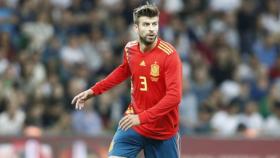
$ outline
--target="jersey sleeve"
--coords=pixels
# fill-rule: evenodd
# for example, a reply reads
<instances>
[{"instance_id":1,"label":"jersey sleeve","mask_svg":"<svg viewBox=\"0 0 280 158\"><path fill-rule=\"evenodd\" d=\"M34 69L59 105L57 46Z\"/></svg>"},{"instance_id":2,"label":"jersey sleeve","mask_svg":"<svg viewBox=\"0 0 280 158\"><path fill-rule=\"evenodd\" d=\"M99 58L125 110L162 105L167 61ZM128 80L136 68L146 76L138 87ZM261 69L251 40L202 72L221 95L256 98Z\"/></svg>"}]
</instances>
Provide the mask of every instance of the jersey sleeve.
<instances>
[{"instance_id":1,"label":"jersey sleeve","mask_svg":"<svg viewBox=\"0 0 280 158\"><path fill-rule=\"evenodd\" d=\"M95 95L99 95L115 86L119 84L128 78L131 74L127 58L127 52L125 48L124 50L123 57L123 61L121 65L120 65L115 69L104 79L98 82L93 86L92 85L91 89Z\"/></svg>"},{"instance_id":2,"label":"jersey sleeve","mask_svg":"<svg viewBox=\"0 0 280 158\"><path fill-rule=\"evenodd\" d=\"M156 105L149 109L144 111L143 112L139 114L139 117L141 124L153 122L159 118L170 112L170 111L175 109L178 107L181 100L182 94L182 67L180 59L176 52L173 52L171 55L167 56L164 67L165 67L165 79L166 91L165 95Z\"/></svg>"}]
</instances>

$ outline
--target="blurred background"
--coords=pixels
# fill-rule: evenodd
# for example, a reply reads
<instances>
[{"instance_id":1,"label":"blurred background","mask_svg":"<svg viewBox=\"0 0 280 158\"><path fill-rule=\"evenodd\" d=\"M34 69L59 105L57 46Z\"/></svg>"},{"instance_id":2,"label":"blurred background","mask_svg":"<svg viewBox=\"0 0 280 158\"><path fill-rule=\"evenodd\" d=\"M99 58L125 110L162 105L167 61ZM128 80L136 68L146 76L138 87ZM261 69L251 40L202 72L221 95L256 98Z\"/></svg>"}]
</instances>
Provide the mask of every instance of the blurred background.
<instances>
[{"instance_id":1,"label":"blurred background","mask_svg":"<svg viewBox=\"0 0 280 158\"><path fill-rule=\"evenodd\" d=\"M133 9L146 2L138 0L0 0L0 157L4 158L11 154L34 158L41 157L42 153L50 157L75 157L79 158L90 157L105 157L111 138L124 111L130 101L130 85L127 81L108 92L89 101L83 110L76 111L71 103L72 98L78 93L88 88L111 72L114 68L122 62L122 53L125 43L136 38L133 31L132 14ZM259 140L277 141L280 146L280 0L153 0L161 11L160 18L160 37L175 46L183 62L184 78L184 89L182 101L180 107L180 130L183 139L182 143L183 157L191 157L192 144L203 143L197 147L202 149L204 142L224 140L232 144L232 139L236 138L244 144L249 143L253 140L263 145ZM280 153L269 151L272 158L280 157ZM33 150L39 151L41 155L32 157ZM42 141L26 139L29 137L35 137ZM35 147L39 145L44 146L40 150ZM222 143L220 147L228 145ZM209 148L210 144L204 147Z\"/></svg>"}]
</instances>

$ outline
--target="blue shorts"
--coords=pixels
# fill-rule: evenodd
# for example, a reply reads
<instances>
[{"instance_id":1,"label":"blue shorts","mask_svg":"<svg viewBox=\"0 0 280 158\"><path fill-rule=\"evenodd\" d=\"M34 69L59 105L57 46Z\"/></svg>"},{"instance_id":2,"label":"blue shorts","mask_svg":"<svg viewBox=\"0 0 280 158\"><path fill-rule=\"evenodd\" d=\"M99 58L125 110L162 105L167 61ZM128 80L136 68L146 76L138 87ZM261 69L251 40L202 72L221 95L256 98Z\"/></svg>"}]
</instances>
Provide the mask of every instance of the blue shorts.
<instances>
[{"instance_id":1,"label":"blue shorts","mask_svg":"<svg viewBox=\"0 0 280 158\"><path fill-rule=\"evenodd\" d=\"M131 128L126 131L124 131L119 128L116 132L109 148L109 156L118 156L128 158L136 158L140 151L143 149L144 151L145 158L179 158L180 150L179 134L176 135L167 140L157 140L148 138L141 135L136 132Z\"/></svg>"}]
</instances>

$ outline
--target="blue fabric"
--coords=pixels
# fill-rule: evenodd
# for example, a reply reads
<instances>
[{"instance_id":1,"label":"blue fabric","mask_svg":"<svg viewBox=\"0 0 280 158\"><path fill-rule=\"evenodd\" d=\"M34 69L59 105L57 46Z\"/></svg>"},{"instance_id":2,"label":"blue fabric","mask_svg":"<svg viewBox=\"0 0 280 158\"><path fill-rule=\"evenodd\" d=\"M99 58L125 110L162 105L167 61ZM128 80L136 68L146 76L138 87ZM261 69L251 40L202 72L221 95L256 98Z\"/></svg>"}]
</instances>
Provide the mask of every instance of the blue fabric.
<instances>
[{"instance_id":1,"label":"blue fabric","mask_svg":"<svg viewBox=\"0 0 280 158\"><path fill-rule=\"evenodd\" d=\"M4 19L4 20L12 18L14 14L14 11L12 9L4 7L0 7L0 19ZM0 26L0 32L4 32L13 33L15 26L15 25L9 22L3 22L5 23L1 23Z\"/></svg>"},{"instance_id":2,"label":"blue fabric","mask_svg":"<svg viewBox=\"0 0 280 158\"><path fill-rule=\"evenodd\" d=\"M276 46L266 47L263 42L258 41L257 44L256 42L253 48L255 56L257 57L260 62L269 68L273 66L271 65L274 65L275 61L277 58L277 50Z\"/></svg>"},{"instance_id":3,"label":"blue fabric","mask_svg":"<svg viewBox=\"0 0 280 158\"><path fill-rule=\"evenodd\" d=\"M178 158L179 153L177 141L178 136L173 136L173 137L167 140L157 140L144 137L139 134L132 129L131 128L126 131L119 129L116 132L111 143L109 151L109 156L119 156L129 158L136 158L140 151L143 149L144 151L145 158Z\"/></svg>"}]
</instances>

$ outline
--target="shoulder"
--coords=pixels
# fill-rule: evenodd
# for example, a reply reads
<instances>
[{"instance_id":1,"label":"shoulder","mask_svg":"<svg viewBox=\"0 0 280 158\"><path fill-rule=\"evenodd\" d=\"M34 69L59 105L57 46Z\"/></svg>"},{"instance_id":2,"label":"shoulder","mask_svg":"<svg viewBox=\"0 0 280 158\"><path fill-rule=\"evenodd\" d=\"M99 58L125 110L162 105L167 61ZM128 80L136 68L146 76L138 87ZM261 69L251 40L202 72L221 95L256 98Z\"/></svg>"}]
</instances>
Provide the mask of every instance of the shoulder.
<instances>
[{"instance_id":1,"label":"shoulder","mask_svg":"<svg viewBox=\"0 0 280 158\"><path fill-rule=\"evenodd\" d=\"M159 51L160 50L167 55L170 55L176 53L176 49L169 43L165 41L161 40L160 41L157 47L158 47Z\"/></svg>"},{"instance_id":2,"label":"shoulder","mask_svg":"<svg viewBox=\"0 0 280 158\"><path fill-rule=\"evenodd\" d=\"M134 47L138 45L138 41L136 40L134 41L130 41L125 45L125 49L128 49Z\"/></svg>"},{"instance_id":3,"label":"shoulder","mask_svg":"<svg viewBox=\"0 0 280 158\"><path fill-rule=\"evenodd\" d=\"M128 53L128 52L134 49L136 49L137 45L138 45L138 41L136 40L132 41L130 41L125 45L124 50L127 55Z\"/></svg>"}]
</instances>

